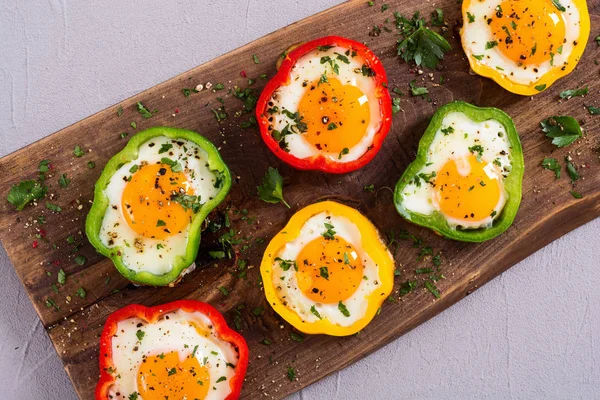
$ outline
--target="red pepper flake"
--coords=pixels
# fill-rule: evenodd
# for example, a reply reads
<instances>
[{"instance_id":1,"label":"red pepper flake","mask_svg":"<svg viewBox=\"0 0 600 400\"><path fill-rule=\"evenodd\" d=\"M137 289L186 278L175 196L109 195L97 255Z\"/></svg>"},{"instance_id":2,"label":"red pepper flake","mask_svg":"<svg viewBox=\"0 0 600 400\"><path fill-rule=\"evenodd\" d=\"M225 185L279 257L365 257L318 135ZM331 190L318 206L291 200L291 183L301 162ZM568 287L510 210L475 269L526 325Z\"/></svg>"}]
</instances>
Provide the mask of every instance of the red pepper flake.
<instances>
[{"instance_id":1,"label":"red pepper flake","mask_svg":"<svg viewBox=\"0 0 600 400\"><path fill-rule=\"evenodd\" d=\"M175 109L175 112L176 114L180 112L179 111L178 109Z\"/></svg>"},{"instance_id":2,"label":"red pepper flake","mask_svg":"<svg viewBox=\"0 0 600 400\"><path fill-rule=\"evenodd\" d=\"M46 235L46 231L43 229L39 229L39 234L41 238L44 238Z\"/></svg>"},{"instance_id":3,"label":"red pepper flake","mask_svg":"<svg viewBox=\"0 0 600 400\"><path fill-rule=\"evenodd\" d=\"M38 247L38 241L36 240L34 240L32 244L32 248L34 248L34 249Z\"/></svg>"},{"instance_id":4,"label":"red pepper flake","mask_svg":"<svg viewBox=\"0 0 600 400\"><path fill-rule=\"evenodd\" d=\"M58 260L54 260L53 263L53 265L58 266L60 263L60 261Z\"/></svg>"},{"instance_id":5,"label":"red pepper flake","mask_svg":"<svg viewBox=\"0 0 600 400\"><path fill-rule=\"evenodd\" d=\"M247 75L245 71L243 69L240 73L241 76L245 78L247 77Z\"/></svg>"}]
</instances>

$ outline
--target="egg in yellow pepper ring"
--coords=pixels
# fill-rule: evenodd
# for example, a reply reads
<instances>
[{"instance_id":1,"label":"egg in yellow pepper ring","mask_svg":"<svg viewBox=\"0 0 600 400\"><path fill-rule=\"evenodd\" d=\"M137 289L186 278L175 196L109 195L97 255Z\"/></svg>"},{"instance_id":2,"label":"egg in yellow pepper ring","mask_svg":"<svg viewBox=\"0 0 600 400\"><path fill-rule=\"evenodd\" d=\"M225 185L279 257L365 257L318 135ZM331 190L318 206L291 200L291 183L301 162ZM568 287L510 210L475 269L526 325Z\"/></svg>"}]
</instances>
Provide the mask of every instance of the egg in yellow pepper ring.
<instances>
[{"instance_id":1,"label":"egg in yellow pepper ring","mask_svg":"<svg viewBox=\"0 0 600 400\"><path fill-rule=\"evenodd\" d=\"M482 76L491 78L508 91L522 95L534 95L547 89L558 79L572 72L584 52L590 32L590 19L586 0L462 0L463 25L461 32L461 41L473 71Z\"/></svg>"},{"instance_id":2,"label":"egg in yellow pepper ring","mask_svg":"<svg viewBox=\"0 0 600 400\"><path fill-rule=\"evenodd\" d=\"M265 252L261 265L261 272L266 298L277 313L299 331L309 334L326 334L336 336L352 335L364 328L376 315L382 303L392 292L394 275L394 260L373 224L356 209L331 201L325 201L310 205L297 212L283 229L270 242Z\"/></svg>"}]
</instances>

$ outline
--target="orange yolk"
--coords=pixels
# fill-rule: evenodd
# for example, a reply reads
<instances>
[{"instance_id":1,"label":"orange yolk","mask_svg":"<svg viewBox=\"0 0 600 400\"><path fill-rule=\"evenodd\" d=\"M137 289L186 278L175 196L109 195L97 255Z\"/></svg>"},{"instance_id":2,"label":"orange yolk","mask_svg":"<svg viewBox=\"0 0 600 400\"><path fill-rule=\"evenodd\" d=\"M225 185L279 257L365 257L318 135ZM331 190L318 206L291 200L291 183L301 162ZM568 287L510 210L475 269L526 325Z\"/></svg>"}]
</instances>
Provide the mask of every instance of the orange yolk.
<instances>
[{"instance_id":1,"label":"orange yolk","mask_svg":"<svg viewBox=\"0 0 600 400\"><path fill-rule=\"evenodd\" d=\"M316 302L327 303L336 303L344 300L351 296L358 288L363 278L363 265L354 247L341 237L335 236L334 239L317 238L307 244L298 255L296 262L298 269L296 276L299 289L310 299Z\"/></svg>"},{"instance_id":2,"label":"orange yolk","mask_svg":"<svg viewBox=\"0 0 600 400\"><path fill-rule=\"evenodd\" d=\"M178 202L171 201L171 195L193 194L193 190L183 172L172 172L171 167L164 164L153 164L143 166L133 174L131 180L127 183L122 196L122 206L125 219L130 227L138 234L150 238L163 239L169 236L177 234L185 230L193 215L192 209L185 210Z\"/></svg>"},{"instance_id":3,"label":"orange yolk","mask_svg":"<svg viewBox=\"0 0 600 400\"><path fill-rule=\"evenodd\" d=\"M370 106L366 95L357 86L344 85L337 79L333 77L328 77L328 82L319 83L319 80L312 83L301 99L299 104L298 111L309 128L305 134L306 139L319 150L326 152L340 153L344 149L349 149L358 144L365 134L370 120Z\"/></svg>"},{"instance_id":4,"label":"orange yolk","mask_svg":"<svg viewBox=\"0 0 600 400\"><path fill-rule=\"evenodd\" d=\"M491 179L484 170L486 163L478 162L475 156L470 156L465 159L448 161L437 174L435 182L436 191L435 195L442 214L460 220L471 222L478 222L490 217L500 202L502 186L498 179ZM460 173L470 169L469 173L465 175Z\"/></svg>"},{"instance_id":5,"label":"orange yolk","mask_svg":"<svg viewBox=\"0 0 600 400\"><path fill-rule=\"evenodd\" d=\"M170 352L170 353L146 357L138 370L137 378L138 394L145 400L184 399L204 399L207 395L210 388L210 376L207 366L200 366L198 359L190 355L182 362L180 362L178 352Z\"/></svg>"},{"instance_id":6,"label":"orange yolk","mask_svg":"<svg viewBox=\"0 0 600 400\"><path fill-rule=\"evenodd\" d=\"M565 41L565 22L561 12L553 5L552 0L504 0L493 15L487 16L490 27L497 42L500 51L511 60L523 65L535 65L552 60L553 55L557 54Z\"/></svg>"}]
</instances>

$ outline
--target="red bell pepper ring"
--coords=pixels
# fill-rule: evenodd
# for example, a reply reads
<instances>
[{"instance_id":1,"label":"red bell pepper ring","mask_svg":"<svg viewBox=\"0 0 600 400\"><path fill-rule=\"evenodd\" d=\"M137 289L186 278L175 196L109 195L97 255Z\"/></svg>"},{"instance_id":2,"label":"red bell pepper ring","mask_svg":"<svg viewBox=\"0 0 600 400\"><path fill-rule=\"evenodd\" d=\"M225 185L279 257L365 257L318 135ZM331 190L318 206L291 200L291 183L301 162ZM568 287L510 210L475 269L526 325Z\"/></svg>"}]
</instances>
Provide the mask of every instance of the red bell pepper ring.
<instances>
[{"instance_id":1,"label":"red bell pepper ring","mask_svg":"<svg viewBox=\"0 0 600 400\"><path fill-rule=\"evenodd\" d=\"M369 163L376 155L391 127L392 113L391 98L387 88L388 84L386 74L382 64L378 57L364 44L338 36L327 36L303 44L286 54L277 74L267 83L260 96L256 108L256 115L262 139L273 153L284 162L300 170L317 170L330 173L342 174L354 171ZM376 85L376 97L378 97L381 120L381 127L374 136L371 146L361 157L353 161L345 162L338 162L331 160L323 155L319 154L305 158L299 158L281 148L278 141L272 136L269 130L269 118L267 114L268 104L274 93L280 87L289 84L289 77L292 68L300 58L321 46L337 46L355 51L358 55L375 74L373 78Z\"/></svg>"},{"instance_id":2,"label":"red bell pepper ring","mask_svg":"<svg viewBox=\"0 0 600 400\"><path fill-rule=\"evenodd\" d=\"M115 382L115 378L108 372L115 369L112 356L112 339L117 331L117 323L130 318L138 318L150 323L155 323L163 314L179 310L187 312L200 312L210 320L219 338L231 344L238 350L238 361L235 367L235 374L229 381L231 392L224 400L234 400L239 398L248 365L249 354L246 341L239 333L229 328L223 316L214 308L206 303L193 300L181 300L153 307L147 307L136 304L129 305L114 312L107 318L100 340L100 355L99 359L100 373L100 378L95 391L96 400L109 400L108 394L111 387Z\"/></svg>"}]
</instances>

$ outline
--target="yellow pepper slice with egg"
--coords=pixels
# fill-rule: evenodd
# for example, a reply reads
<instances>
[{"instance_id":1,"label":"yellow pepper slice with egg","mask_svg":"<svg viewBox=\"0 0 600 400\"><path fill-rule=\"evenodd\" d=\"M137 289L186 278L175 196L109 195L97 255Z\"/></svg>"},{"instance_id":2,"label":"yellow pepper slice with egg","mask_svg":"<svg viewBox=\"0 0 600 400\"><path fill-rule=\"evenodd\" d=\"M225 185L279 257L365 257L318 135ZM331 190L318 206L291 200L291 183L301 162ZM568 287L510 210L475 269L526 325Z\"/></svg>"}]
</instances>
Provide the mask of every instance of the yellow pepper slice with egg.
<instances>
[{"instance_id":1,"label":"yellow pepper slice with egg","mask_svg":"<svg viewBox=\"0 0 600 400\"><path fill-rule=\"evenodd\" d=\"M261 265L261 272L266 298L273 309L284 319L298 330L307 334L326 334L334 336L345 336L354 334L363 329L377 314L383 302L390 294L393 288L394 272L394 261L377 229L368 219L355 209L333 201L323 201L305 207L292 216L288 223L271 241L265 251Z\"/></svg>"}]
</instances>

